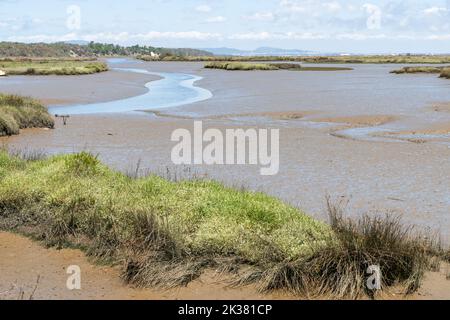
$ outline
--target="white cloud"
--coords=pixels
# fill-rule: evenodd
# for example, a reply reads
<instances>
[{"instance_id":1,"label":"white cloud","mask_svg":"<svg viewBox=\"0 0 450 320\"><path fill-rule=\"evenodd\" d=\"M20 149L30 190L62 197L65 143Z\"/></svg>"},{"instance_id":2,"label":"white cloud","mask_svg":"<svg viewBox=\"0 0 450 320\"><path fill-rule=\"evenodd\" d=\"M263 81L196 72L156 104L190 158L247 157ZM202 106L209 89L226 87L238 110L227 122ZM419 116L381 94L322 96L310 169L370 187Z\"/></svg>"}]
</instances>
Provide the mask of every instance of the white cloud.
<instances>
[{"instance_id":1,"label":"white cloud","mask_svg":"<svg viewBox=\"0 0 450 320\"><path fill-rule=\"evenodd\" d=\"M243 17L248 20L259 21L273 21L275 17L273 13L271 12L257 12L251 15L245 16Z\"/></svg>"},{"instance_id":2,"label":"white cloud","mask_svg":"<svg viewBox=\"0 0 450 320\"><path fill-rule=\"evenodd\" d=\"M222 35L218 33L206 33L197 31L177 32L167 32L152 31L145 33L139 33L131 34L127 32L113 33L101 33L85 34L69 33L61 35L48 35L44 34L25 36L12 36L8 38L8 41L30 42L54 42L74 40L96 41L119 42L142 40L142 41L149 40L168 40L172 39L181 40L202 40L200 41L215 39L221 39Z\"/></svg>"},{"instance_id":3,"label":"white cloud","mask_svg":"<svg viewBox=\"0 0 450 320\"><path fill-rule=\"evenodd\" d=\"M211 23L219 23L227 21L228 20L224 17L222 16L213 16L215 17L211 17L207 19L206 18L206 22Z\"/></svg>"},{"instance_id":4,"label":"white cloud","mask_svg":"<svg viewBox=\"0 0 450 320\"><path fill-rule=\"evenodd\" d=\"M336 1L332 1L334 2L328 2L323 4L323 7L327 10L331 12L337 12L341 10L342 8L341 4L338 2Z\"/></svg>"},{"instance_id":5,"label":"white cloud","mask_svg":"<svg viewBox=\"0 0 450 320\"><path fill-rule=\"evenodd\" d=\"M208 5L200 5L196 7L195 10L199 12L207 13L212 11L212 8Z\"/></svg>"},{"instance_id":6,"label":"white cloud","mask_svg":"<svg viewBox=\"0 0 450 320\"><path fill-rule=\"evenodd\" d=\"M229 39L236 40L295 40L318 39L324 39L329 37L323 34L318 33L304 32L284 32L280 33L260 32L251 32L249 33L240 33L229 36Z\"/></svg>"},{"instance_id":7,"label":"white cloud","mask_svg":"<svg viewBox=\"0 0 450 320\"><path fill-rule=\"evenodd\" d=\"M424 13L427 15L435 15L445 13L449 10L447 8L434 6L435 7L431 7L424 10Z\"/></svg>"}]
</instances>

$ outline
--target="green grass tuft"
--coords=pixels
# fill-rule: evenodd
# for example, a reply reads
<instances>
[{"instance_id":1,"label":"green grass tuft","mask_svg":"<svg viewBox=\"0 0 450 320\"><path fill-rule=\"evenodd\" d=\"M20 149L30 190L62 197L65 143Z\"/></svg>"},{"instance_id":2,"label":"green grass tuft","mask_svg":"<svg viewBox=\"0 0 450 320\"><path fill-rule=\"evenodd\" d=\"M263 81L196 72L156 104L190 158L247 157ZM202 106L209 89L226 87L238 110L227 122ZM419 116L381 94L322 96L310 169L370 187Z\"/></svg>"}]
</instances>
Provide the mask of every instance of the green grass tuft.
<instances>
[{"instance_id":1,"label":"green grass tuft","mask_svg":"<svg viewBox=\"0 0 450 320\"><path fill-rule=\"evenodd\" d=\"M6 136L18 134L20 129L31 128L54 128L54 121L48 113L47 108L35 100L14 95L10 95L0 94L0 136Z\"/></svg>"}]
</instances>

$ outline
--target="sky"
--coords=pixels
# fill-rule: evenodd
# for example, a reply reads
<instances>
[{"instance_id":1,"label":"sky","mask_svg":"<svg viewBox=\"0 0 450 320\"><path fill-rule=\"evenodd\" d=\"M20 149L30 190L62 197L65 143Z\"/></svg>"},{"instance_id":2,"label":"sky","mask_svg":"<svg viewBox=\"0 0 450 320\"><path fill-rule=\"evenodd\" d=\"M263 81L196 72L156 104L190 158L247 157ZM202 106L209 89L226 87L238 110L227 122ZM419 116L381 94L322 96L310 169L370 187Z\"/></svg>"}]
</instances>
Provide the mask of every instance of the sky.
<instances>
[{"instance_id":1,"label":"sky","mask_svg":"<svg viewBox=\"0 0 450 320\"><path fill-rule=\"evenodd\" d=\"M171 47L213 48L220 47L230 47L242 49L254 49L258 47L272 47L308 50L326 53L338 52L359 53L450 53L450 0L245 0L39 0L0 0L0 41L39 42L50 42L74 40L96 41L126 45L136 44Z\"/></svg>"}]
</instances>

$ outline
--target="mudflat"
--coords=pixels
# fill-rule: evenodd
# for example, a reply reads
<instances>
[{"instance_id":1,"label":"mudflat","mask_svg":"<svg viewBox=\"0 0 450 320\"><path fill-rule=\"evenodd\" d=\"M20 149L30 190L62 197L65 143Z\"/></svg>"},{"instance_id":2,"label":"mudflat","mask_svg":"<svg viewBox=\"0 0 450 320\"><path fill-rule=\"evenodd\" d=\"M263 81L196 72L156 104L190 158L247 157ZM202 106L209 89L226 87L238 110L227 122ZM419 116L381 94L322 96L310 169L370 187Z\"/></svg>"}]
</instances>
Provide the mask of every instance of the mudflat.
<instances>
[{"instance_id":1,"label":"mudflat","mask_svg":"<svg viewBox=\"0 0 450 320\"><path fill-rule=\"evenodd\" d=\"M353 71L331 72L302 72L280 71L267 73L257 71L227 72L202 68L204 64L193 62L124 62L118 66L125 68L141 68L154 72L171 72L193 74L204 78L194 84L212 91L213 98L201 102L172 108L157 110L153 113L101 114L72 116L66 127L57 121L56 130L25 130L21 135L0 140L12 147L41 149L51 154L87 150L99 155L102 160L119 170L133 170L139 161L142 172L166 172L168 166L174 171L182 169L173 166L170 158L172 145L170 139L172 131L179 128L193 129L193 120L202 120L205 128L280 128L280 173L275 176L260 176L258 166L223 166L193 167L194 171L230 185L266 192L302 208L314 217L325 220L324 199L327 194L337 199L345 198L349 200L348 211L350 215L357 216L368 211L388 211L403 216L404 223L417 225L441 234L446 242L450 234L450 182L448 178L450 149L445 135L439 141L427 140L421 144L383 136L387 132L407 132L431 125L448 124L450 114L429 108L437 101L450 101L447 80L421 75L396 76L389 73L393 65L352 65ZM72 103L85 103L125 98L146 90L142 84L155 79L147 75L112 71L92 76L63 78L41 77L22 78L12 77L0 83L1 91L18 93L52 101L68 100ZM339 130L350 128L359 134L340 134Z\"/></svg>"},{"instance_id":2,"label":"mudflat","mask_svg":"<svg viewBox=\"0 0 450 320\"><path fill-rule=\"evenodd\" d=\"M194 300L272 300L279 299L286 300L295 298L282 292L267 294L260 294L254 286L231 288L227 279L220 276L213 271L207 273L197 280L182 288L169 290L154 290L133 288L125 285L120 279L120 270L109 267L94 265L85 256L81 251L70 249L59 250L47 249L32 241L19 235L4 232L0 232L0 253L3 258L0 261L0 299L31 299L38 300L42 299L89 300L160 300L171 299ZM445 281L445 274L450 271L450 266L442 266L441 272L428 272L422 287L414 296L407 298L412 300L431 299L446 300L450 299L450 281ZM74 265L80 267L81 273L81 290L68 290L66 285L68 277L67 269ZM406 298L400 292L393 291L384 294L383 299L397 300Z\"/></svg>"},{"instance_id":3,"label":"mudflat","mask_svg":"<svg viewBox=\"0 0 450 320\"><path fill-rule=\"evenodd\" d=\"M226 281L212 272L203 276L186 287L172 290L153 290L132 288L124 285L120 278L120 270L109 267L94 265L89 261L81 251L70 249L59 250L53 249L47 249L30 240L18 235L0 232L0 253L2 257L0 261L0 299L52 299L103 300L152 300L175 299L194 300L222 299L227 300L232 299L248 300L279 299L288 297L281 294L275 295L260 295L254 287L236 288L231 289ZM66 283L69 276L66 269L75 265L81 268L81 290L68 290Z\"/></svg>"}]
</instances>

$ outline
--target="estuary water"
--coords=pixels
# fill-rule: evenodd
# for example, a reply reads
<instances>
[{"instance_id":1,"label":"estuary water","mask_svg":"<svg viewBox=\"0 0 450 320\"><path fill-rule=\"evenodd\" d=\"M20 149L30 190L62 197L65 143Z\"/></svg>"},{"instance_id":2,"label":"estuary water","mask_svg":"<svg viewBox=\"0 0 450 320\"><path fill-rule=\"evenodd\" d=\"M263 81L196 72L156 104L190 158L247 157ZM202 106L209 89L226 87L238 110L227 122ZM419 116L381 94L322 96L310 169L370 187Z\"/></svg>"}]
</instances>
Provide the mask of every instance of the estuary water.
<instances>
[{"instance_id":1,"label":"estuary water","mask_svg":"<svg viewBox=\"0 0 450 320\"><path fill-rule=\"evenodd\" d=\"M135 97L107 102L66 106L55 106L49 108L49 112L55 115L59 114L70 115L95 114L119 113L169 108L198 102L212 98L212 93L205 89L195 86L194 83L202 79L202 77L181 73L163 73L151 72L144 69L132 68L113 68L113 70L123 72L131 72L143 74L154 75L162 78L159 80L150 82L145 85L148 89L147 93Z\"/></svg>"}]
</instances>

